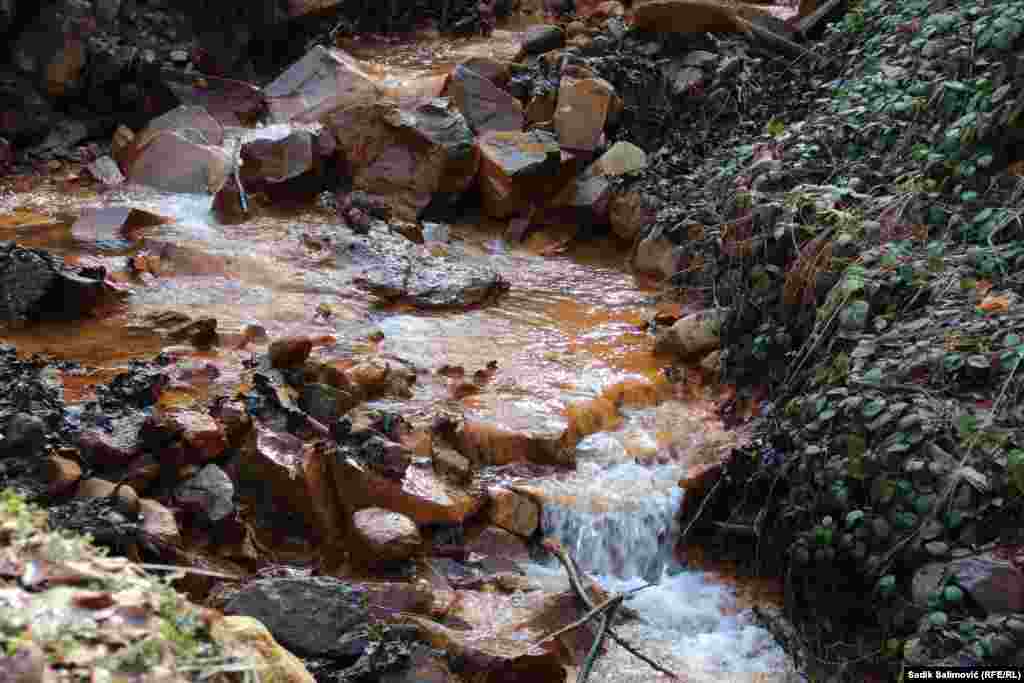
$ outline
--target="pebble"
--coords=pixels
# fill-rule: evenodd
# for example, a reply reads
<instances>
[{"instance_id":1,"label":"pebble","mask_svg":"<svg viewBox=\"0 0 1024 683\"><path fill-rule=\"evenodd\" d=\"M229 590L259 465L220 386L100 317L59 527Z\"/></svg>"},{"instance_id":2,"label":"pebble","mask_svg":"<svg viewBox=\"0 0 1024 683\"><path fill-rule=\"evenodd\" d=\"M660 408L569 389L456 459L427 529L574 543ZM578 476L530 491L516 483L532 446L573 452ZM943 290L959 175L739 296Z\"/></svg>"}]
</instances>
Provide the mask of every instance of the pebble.
<instances>
[{"instance_id":1,"label":"pebble","mask_svg":"<svg viewBox=\"0 0 1024 683\"><path fill-rule=\"evenodd\" d=\"M183 50L175 50L170 53L169 57L172 62L179 64L183 64L189 62L189 56L187 52Z\"/></svg>"},{"instance_id":2,"label":"pebble","mask_svg":"<svg viewBox=\"0 0 1024 683\"><path fill-rule=\"evenodd\" d=\"M932 541L925 544L925 549L931 557L946 557L951 549L947 543L940 541Z\"/></svg>"}]
</instances>

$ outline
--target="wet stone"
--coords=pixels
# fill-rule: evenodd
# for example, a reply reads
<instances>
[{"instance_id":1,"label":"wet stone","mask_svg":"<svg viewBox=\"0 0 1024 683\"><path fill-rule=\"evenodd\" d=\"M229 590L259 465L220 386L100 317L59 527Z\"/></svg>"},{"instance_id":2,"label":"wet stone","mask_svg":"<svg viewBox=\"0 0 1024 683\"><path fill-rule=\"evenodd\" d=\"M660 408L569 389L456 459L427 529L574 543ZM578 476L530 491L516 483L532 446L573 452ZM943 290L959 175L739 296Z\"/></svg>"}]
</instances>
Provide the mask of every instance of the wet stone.
<instances>
[{"instance_id":1,"label":"wet stone","mask_svg":"<svg viewBox=\"0 0 1024 683\"><path fill-rule=\"evenodd\" d=\"M366 560L371 563L388 562L398 562L410 559L421 547L422 539L415 523L405 515L379 508L366 508L356 512L353 516L353 528L357 539L364 547Z\"/></svg>"},{"instance_id":2,"label":"wet stone","mask_svg":"<svg viewBox=\"0 0 1024 683\"><path fill-rule=\"evenodd\" d=\"M178 485L174 493L175 500L182 508L206 525L214 525L232 516L234 512L234 484L218 465L209 464L200 469L195 475Z\"/></svg>"}]
</instances>

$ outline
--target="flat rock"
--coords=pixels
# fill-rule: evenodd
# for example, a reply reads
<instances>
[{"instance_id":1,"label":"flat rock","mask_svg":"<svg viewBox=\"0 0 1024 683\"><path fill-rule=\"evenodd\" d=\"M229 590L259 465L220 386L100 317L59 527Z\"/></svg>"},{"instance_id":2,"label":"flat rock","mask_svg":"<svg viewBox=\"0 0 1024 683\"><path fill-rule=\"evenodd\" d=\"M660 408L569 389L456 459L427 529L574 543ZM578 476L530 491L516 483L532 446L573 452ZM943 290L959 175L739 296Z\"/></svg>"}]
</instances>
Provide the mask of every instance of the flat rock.
<instances>
[{"instance_id":1,"label":"flat rock","mask_svg":"<svg viewBox=\"0 0 1024 683\"><path fill-rule=\"evenodd\" d=\"M356 282L381 298L389 300L400 300L422 309L461 308L485 303L507 289L507 284L495 268L483 259L464 256L435 256L412 251L408 257L384 269L367 269Z\"/></svg>"}]
</instances>

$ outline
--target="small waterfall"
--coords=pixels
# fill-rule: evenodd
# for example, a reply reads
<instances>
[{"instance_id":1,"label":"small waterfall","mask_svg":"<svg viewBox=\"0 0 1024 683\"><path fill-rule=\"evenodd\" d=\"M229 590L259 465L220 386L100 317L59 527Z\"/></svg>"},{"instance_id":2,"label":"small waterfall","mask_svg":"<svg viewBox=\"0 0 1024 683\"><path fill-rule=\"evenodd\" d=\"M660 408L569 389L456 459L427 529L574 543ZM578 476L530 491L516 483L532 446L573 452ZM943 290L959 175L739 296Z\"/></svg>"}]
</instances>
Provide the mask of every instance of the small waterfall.
<instances>
[{"instance_id":1,"label":"small waterfall","mask_svg":"<svg viewBox=\"0 0 1024 683\"><path fill-rule=\"evenodd\" d=\"M623 579L639 577L649 582L658 582L672 560L672 545L678 534L677 514L684 493L675 483L679 477L678 468L669 466L650 468L634 464L616 464L600 470L581 487L574 486L570 496L572 504L544 505L542 523L545 534L558 538L570 552L584 570L599 576ZM600 466L592 465L588 469L595 469Z\"/></svg>"}]
</instances>

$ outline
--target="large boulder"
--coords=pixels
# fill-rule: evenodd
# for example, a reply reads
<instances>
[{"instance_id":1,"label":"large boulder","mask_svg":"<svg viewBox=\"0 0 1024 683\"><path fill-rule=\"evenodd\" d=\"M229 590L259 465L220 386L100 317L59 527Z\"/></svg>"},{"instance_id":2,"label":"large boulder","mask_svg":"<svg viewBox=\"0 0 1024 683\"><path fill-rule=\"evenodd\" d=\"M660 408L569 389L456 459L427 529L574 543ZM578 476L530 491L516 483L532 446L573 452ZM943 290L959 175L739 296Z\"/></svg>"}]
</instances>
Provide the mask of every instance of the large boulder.
<instances>
[{"instance_id":1,"label":"large boulder","mask_svg":"<svg viewBox=\"0 0 1024 683\"><path fill-rule=\"evenodd\" d=\"M351 172L354 188L363 191L372 199L378 199L391 209L392 218L414 221L436 196L457 197L471 186L479 166L479 156L473 144L473 134L462 114L454 110L448 100L439 98L409 106L381 103L354 105L334 112L325 120L338 142L338 151Z\"/></svg>"},{"instance_id":2,"label":"large boulder","mask_svg":"<svg viewBox=\"0 0 1024 683\"><path fill-rule=\"evenodd\" d=\"M315 657L340 657L352 655L345 642L345 637L364 628L370 617L366 596L366 591L335 579L323 577L265 579L256 581L241 588L224 607L224 614L247 616L257 619L266 626L277 641L296 654Z\"/></svg>"},{"instance_id":3,"label":"large boulder","mask_svg":"<svg viewBox=\"0 0 1024 683\"><path fill-rule=\"evenodd\" d=\"M598 78L574 78L564 74L561 81L554 121L559 143L568 150L591 152L597 148L601 142L615 94L614 87L605 80Z\"/></svg>"},{"instance_id":4,"label":"large boulder","mask_svg":"<svg viewBox=\"0 0 1024 683\"><path fill-rule=\"evenodd\" d=\"M356 105L365 105L378 101L382 92L361 67L356 59L344 51L317 45L264 88L271 117L276 122L314 122L320 120L333 111Z\"/></svg>"},{"instance_id":5,"label":"large boulder","mask_svg":"<svg viewBox=\"0 0 1024 683\"><path fill-rule=\"evenodd\" d=\"M477 135L491 131L519 131L523 129L524 118L522 105L513 96L501 89L490 80L465 65L460 64L453 70L448 86L448 91L471 128Z\"/></svg>"}]
</instances>

